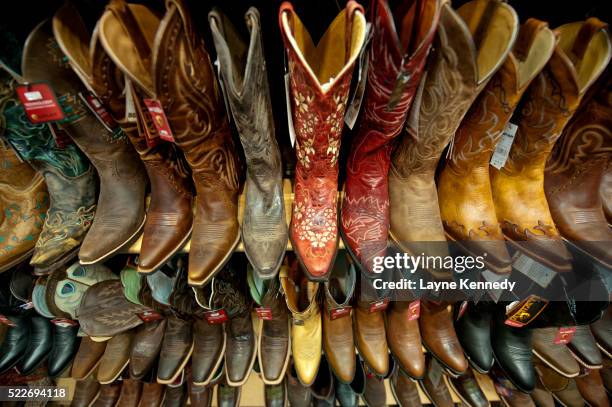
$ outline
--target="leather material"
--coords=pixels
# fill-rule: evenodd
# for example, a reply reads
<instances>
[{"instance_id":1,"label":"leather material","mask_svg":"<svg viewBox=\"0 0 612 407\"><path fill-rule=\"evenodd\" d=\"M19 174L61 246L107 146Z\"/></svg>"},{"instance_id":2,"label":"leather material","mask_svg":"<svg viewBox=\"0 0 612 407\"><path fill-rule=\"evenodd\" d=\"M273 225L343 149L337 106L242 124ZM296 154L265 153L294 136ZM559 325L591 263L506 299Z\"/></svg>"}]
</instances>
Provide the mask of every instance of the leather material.
<instances>
[{"instance_id":1,"label":"leather material","mask_svg":"<svg viewBox=\"0 0 612 407\"><path fill-rule=\"evenodd\" d=\"M223 360L226 346L226 335L222 325L214 324L210 324L203 318L195 318L193 323L194 337L194 349L191 360L192 373L192 381L199 386L208 384Z\"/></svg>"},{"instance_id":2,"label":"leather material","mask_svg":"<svg viewBox=\"0 0 612 407\"><path fill-rule=\"evenodd\" d=\"M353 390L349 384L344 383L339 381L336 376L334 384L335 392L335 397L341 407L357 407L359 404L359 397Z\"/></svg>"},{"instance_id":3,"label":"leather material","mask_svg":"<svg viewBox=\"0 0 612 407\"><path fill-rule=\"evenodd\" d=\"M132 63L149 64L142 72L151 84L150 60L153 38L160 18L144 5L126 4L117 0L108 5L92 34L90 54L91 68L91 85L116 121L120 126L140 156L150 180L151 194L143 234L138 267L139 271L145 273L154 272L185 244L191 232L193 220L192 205L192 187L186 165L174 145L164 142L159 142L155 145L147 145L146 134L156 135L152 122L146 115L142 100L145 95L136 86L128 85L134 98L137 118L135 125L126 119L125 79L132 78L118 62L130 58ZM128 37L130 33L122 19L128 12L137 21L144 34L142 40L133 39L135 46L130 50L141 53L142 57L125 54L126 50L116 39Z\"/></svg>"},{"instance_id":4,"label":"leather material","mask_svg":"<svg viewBox=\"0 0 612 407\"><path fill-rule=\"evenodd\" d=\"M378 376L373 372L369 371L366 366L366 370L365 391L361 396L363 400L368 407L383 407L387 405L386 402L387 398L386 393L384 378Z\"/></svg>"},{"instance_id":5,"label":"leather material","mask_svg":"<svg viewBox=\"0 0 612 407\"><path fill-rule=\"evenodd\" d=\"M307 407L312 405L312 394L307 386L303 386L299 377L294 364L292 360L286 374L288 399L291 406L300 407Z\"/></svg>"},{"instance_id":6,"label":"leather material","mask_svg":"<svg viewBox=\"0 0 612 407\"><path fill-rule=\"evenodd\" d=\"M124 379L122 382L120 396L117 402L117 405L123 407L137 407L143 390L143 383L137 380L131 379Z\"/></svg>"},{"instance_id":7,"label":"leather material","mask_svg":"<svg viewBox=\"0 0 612 407\"><path fill-rule=\"evenodd\" d=\"M554 370L542 365L538 365L537 369L540 377L545 388L549 390L553 394L553 398L559 403L564 406L577 407L584 406L585 404L574 379L564 377L555 372Z\"/></svg>"},{"instance_id":8,"label":"leather material","mask_svg":"<svg viewBox=\"0 0 612 407\"><path fill-rule=\"evenodd\" d=\"M481 373L486 373L492 368L494 361L491 343L491 309L486 305L482 305L470 303L466 311L455 323L455 331L468 360L473 367Z\"/></svg>"},{"instance_id":9,"label":"leather material","mask_svg":"<svg viewBox=\"0 0 612 407\"><path fill-rule=\"evenodd\" d=\"M350 250L365 269L372 272L372 257L385 255L388 240L389 220L388 172L394 139L399 136L423 72L424 66L434 38L439 19L441 2L436 0L414 3L410 7L403 5L392 11L386 0L375 0L371 2L373 32L367 58L367 82L360 119L353 137L348 161L341 216L343 238ZM399 83L398 76L409 72L406 82ZM401 26L395 27L396 22L401 22Z\"/></svg>"},{"instance_id":10,"label":"leather material","mask_svg":"<svg viewBox=\"0 0 612 407\"><path fill-rule=\"evenodd\" d=\"M121 382L115 382L117 383L105 384L101 385L99 395L95 400L92 407L112 407L116 406L118 400L120 395L121 389Z\"/></svg>"},{"instance_id":11,"label":"leather material","mask_svg":"<svg viewBox=\"0 0 612 407\"><path fill-rule=\"evenodd\" d=\"M24 376L28 376L46 360L52 348L53 343L52 326L49 320L40 316L33 316L29 319L30 327L30 333L28 341L28 345L24 352L24 356L18 366L19 372Z\"/></svg>"},{"instance_id":12,"label":"leather material","mask_svg":"<svg viewBox=\"0 0 612 407\"><path fill-rule=\"evenodd\" d=\"M360 356L357 353L355 356L356 363L356 367L355 374L353 380L350 384L351 389L357 394L361 396L365 391L366 379L366 375L363 362Z\"/></svg>"},{"instance_id":13,"label":"leather material","mask_svg":"<svg viewBox=\"0 0 612 407\"><path fill-rule=\"evenodd\" d=\"M72 400L70 406L73 407L88 407L93 404L93 403L99 395L101 386L94 378L90 378L85 380L77 380L75 383L75 389Z\"/></svg>"},{"instance_id":14,"label":"leather material","mask_svg":"<svg viewBox=\"0 0 612 407\"><path fill-rule=\"evenodd\" d=\"M463 350L453 326L452 313L448 308L448 303L435 303L428 301L421 301L420 310L419 324L423 346L430 351L434 357L448 369L456 374L460 374L464 372L468 369L468 363L464 355Z\"/></svg>"},{"instance_id":15,"label":"leather material","mask_svg":"<svg viewBox=\"0 0 612 407\"><path fill-rule=\"evenodd\" d=\"M602 201L602 206L607 220L609 224L612 224L612 163L609 162L605 169L599 189L600 196Z\"/></svg>"},{"instance_id":16,"label":"leather material","mask_svg":"<svg viewBox=\"0 0 612 407\"><path fill-rule=\"evenodd\" d=\"M554 399L552 395L543 385L539 377L538 378L535 389L530 393L531 398L533 399L533 403L538 407L554 407L555 403Z\"/></svg>"},{"instance_id":17,"label":"leather material","mask_svg":"<svg viewBox=\"0 0 612 407\"><path fill-rule=\"evenodd\" d=\"M32 292L32 302L35 309L39 314L47 318L51 319L55 317L51 312L47 304L46 297L46 285L47 281L46 277L39 277L39 279L37 280Z\"/></svg>"},{"instance_id":18,"label":"leather material","mask_svg":"<svg viewBox=\"0 0 612 407\"><path fill-rule=\"evenodd\" d=\"M220 79L224 84L224 91L246 158L246 190L245 209L241 230L245 252L255 271L262 278L271 278L275 276L281 265L288 239L283 192L281 157L275 135L273 115L264 56L259 11L251 6L244 16L249 35L249 42L244 41L226 16L216 9L209 13L209 20L220 69Z\"/></svg>"},{"instance_id":19,"label":"leather material","mask_svg":"<svg viewBox=\"0 0 612 407\"><path fill-rule=\"evenodd\" d=\"M532 338L533 344L533 354L560 374L566 377L575 377L579 375L580 371L580 366L569 350L567 345L554 343L556 337L559 330L555 327L543 328L534 329Z\"/></svg>"},{"instance_id":20,"label":"leather material","mask_svg":"<svg viewBox=\"0 0 612 407\"><path fill-rule=\"evenodd\" d=\"M599 348L603 353L603 354L609 358L612 358L612 307L609 306L603 314L600 320L597 321L590 325L590 328Z\"/></svg>"},{"instance_id":21,"label":"leather material","mask_svg":"<svg viewBox=\"0 0 612 407\"><path fill-rule=\"evenodd\" d=\"M442 367L435 358L429 357L427 363L427 370L424 379L418 382L421 389L435 407L452 407L454 404L445 380Z\"/></svg>"},{"instance_id":22,"label":"leather material","mask_svg":"<svg viewBox=\"0 0 612 407\"><path fill-rule=\"evenodd\" d=\"M182 372L190 357L193 351L194 346L192 321L176 315L172 311L167 316L167 321L160 352L157 370L157 382L163 384L170 384L174 382Z\"/></svg>"},{"instance_id":23,"label":"leather material","mask_svg":"<svg viewBox=\"0 0 612 407\"><path fill-rule=\"evenodd\" d=\"M518 129L505 166L500 170L491 169L491 179L496 210L504 235L519 249L556 271L569 271L571 257L564 245L551 215L544 191L544 167L554 145L577 108L584 93L604 68L610 57L610 44L605 30L593 31L591 37L577 41L575 33L582 27L590 28L596 19L591 19L586 23L573 23L556 29L555 33L559 38L559 42L545 68L534 80L523 98L525 102L515 116ZM571 47L586 46L588 42L594 44L587 53L574 54ZM591 62L589 70L578 67L583 59Z\"/></svg>"},{"instance_id":24,"label":"leather material","mask_svg":"<svg viewBox=\"0 0 612 407\"><path fill-rule=\"evenodd\" d=\"M532 331L528 329L513 328L504 323L506 318L504 308L495 310L493 323L491 331L491 343L495 360L508 378L520 391L529 392L534 389L536 382L536 377L532 360Z\"/></svg>"},{"instance_id":25,"label":"leather material","mask_svg":"<svg viewBox=\"0 0 612 407\"><path fill-rule=\"evenodd\" d=\"M197 407L210 407L212 404L213 392L214 388L210 386L202 385L195 385L192 380L188 383L189 387L189 401L192 406Z\"/></svg>"},{"instance_id":26,"label":"leather material","mask_svg":"<svg viewBox=\"0 0 612 407\"><path fill-rule=\"evenodd\" d=\"M429 243L446 241L439 209L438 197L434 180L434 172L444 149L448 145L471 104L505 59L516 36L518 28L518 19L512 8L503 2L476 0L463 5L457 12L453 11L449 3L442 4L440 22L434 44L435 50L427 75L422 81L406 125L406 130L393 155L389 179L390 207L390 232L392 240L405 252L447 256L449 250L444 243ZM443 270L428 270L438 278L448 278L448 272Z\"/></svg>"},{"instance_id":27,"label":"leather material","mask_svg":"<svg viewBox=\"0 0 612 407\"><path fill-rule=\"evenodd\" d=\"M470 369L468 369L465 374L455 378L449 377L448 381L449 385L459 397L464 404L471 407L487 407L491 405L480 387L474 375Z\"/></svg>"},{"instance_id":28,"label":"leather material","mask_svg":"<svg viewBox=\"0 0 612 407\"><path fill-rule=\"evenodd\" d=\"M78 95L85 90L81 82L65 61L65 57L53 35L51 21L46 21L33 30L26 42L23 67L24 77L30 81L45 81L51 84L63 108L70 112L68 120L60 125L92 162L98 173L100 180L100 191L96 213L92 226L81 246L79 257L83 264L92 264L102 261L135 239L142 228L145 216L144 204L146 181L145 171L137 155L125 137L114 137L90 112Z\"/></svg>"},{"instance_id":29,"label":"leather material","mask_svg":"<svg viewBox=\"0 0 612 407\"><path fill-rule=\"evenodd\" d=\"M438 180L438 195L442 220L446 233L469 253L475 256L481 256L487 252L485 263L489 269L497 273L511 273L511 259L504 242L504 237L496 215L489 174L489 162L496 146L520 99L533 79L545 66L555 47L555 36L543 21L531 19L524 23L519 32L519 39L514 48L480 94L466 114L455 134L452 143L452 149Z\"/></svg>"},{"instance_id":30,"label":"leather material","mask_svg":"<svg viewBox=\"0 0 612 407\"><path fill-rule=\"evenodd\" d=\"M310 390L315 400L318 400L324 402L330 402L333 406L334 394L334 378L329 364L326 358L322 357L316 377L313 383L310 387Z\"/></svg>"},{"instance_id":31,"label":"leather material","mask_svg":"<svg viewBox=\"0 0 612 407\"><path fill-rule=\"evenodd\" d=\"M161 407L165 397L166 386L160 384L155 382L151 383L143 383L142 395L138 403L138 407Z\"/></svg>"},{"instance_id":32,"label":"leather material","mask_svg":"<svg viewBox=\"0 0 612 407\"><path fill-rule=\"evenodd\" d=\"M500 398L506 406L511 407L536 407L534 401L530 395L521 391L515 389L511 389L508 394L498 394Z\"/></svg>"},{"instance_id":33,"label":"leather material","mask_svg":"<svg viewBox=\"0 0 612 407\"><path fill-rule=\"evenodd\" d=\"M333 265L338 245L337 204L338 176L338 164L344 116L354 64L365 41L365 20L363 7L351 0L329 26L324 36L316 46L289 2L282 3L279 12L279 21L287 55L288 69L290 81L291 111L296 137L296 151L297 159L291 223L289 232L292 245L309 278L317 280L325 280Z\"/></svg>"},{"instance_id":34,"label":"leather material","mask_svg":"<svg viewBox=\"0 0 612 407\"><path fill-rule=\"evenodd\" d=\"M300 383L305 386L310 386L314 381L320 364L322 349L322 329L321 312L316 300L320 284L312 281L307 281L305 277L300 275L290 276L288 268L282 267L280 273L280 279L287 306L292 315L291 332L291 346L293 361Z\"/></svg>"},{"instance_id":35,"label":"leather material","mask_svg":"<svg viewBox=\"0 0 612 407\"><path fill-rule=\"evenodd\" d=\"M187 391L186 386L184 383L176 387L168 386L166 388L165 398L163 404L164 407L181 407L186 405L187 399Z\"/></svg>"},{"instance_id":36,"label":"leather material","mask_svg":"<svg viewBox=\"0 0 612 407\"><path fill-rule=\"evenodd\" d=\"M587 374L582 376L576 377L574 380L581 395L588 404L589 405L595 407L609 407L610 404L599 370L595 369L593 370L589 370Z\"/></svg>"},{"instance_id":37,"label":"leather material","mask_svg":"<svg viewBox=\"0 0 612 407\"><path fill-rule=\"evenodd\" d=\"M421 339L418 319L410 320L411 313L410 302L406 301L395 301L389 308L386 315L386 330L387 342L390 350L402 369L412 378L419 379L423 377L425 370L425 356L422 351L421 344Z\"/></svg>"},{"instance_id":38,"label":"leather material","mask_svg":"<svg viewBox=\"0 0 612 407\"><path fill-rule=\"evenodd\" d=\"M227 383L223 382L218 385L217 390L217 406L222 407L236 407L240 405L241 387L230 387Z\"/></svg>"},{"instance_id":39,"label":"leather material","mask_svg":"<svg viewBox=\"0 0 612 407\"><path fill-rule=\"evenodd\" d=\"M81 328L87 335L97 337L107 337L116 335L141 325L142 321L137 314L150 309L147 307L129 302L125 297L123 293L123 287L120 280L109 280L100 282L94 285L87 290L82 298L78 313L79 321Z\"/></svg>"},{"instance_id":40,"label":"leather material","mask_svg":"<svg viewBox=\"0 0 612 407\"><path fill-rule=\"evenodd\" d=\"M283 381L285 376L290 356L290 334L289 311L285 302L282 297L282 293L279 280L275 279L270 281L268 288L262 300L261 306L270 310L272 315L272 320L261 320L258 335L258 358L262 381L268 385L277 385Z\"/></svg>"},{"instance_id":41,"label":"leather material","mask_svg":"<svg viewBox=\"0 0 612 407\"><path fill-rule=\"evenodd\" d=\"M191 169L197 195L195 217L192 236L189 266L189 284L198 286L204 284L224 266L239 241L238 208L238 163L232 137L217 87L213 70L203 42L194 29L184 0L167 1L167 11L159 26L154 43L153 77L155 93L162 105L173 132L176 145L182 150Z\"/></svg>"},{"instance_id":42,"label":"leather material","mask_svg":"<svg viewBox=\"0 0 612 407\"><path fill-rule=\"evenodd\" d=\"M380 376L384 376L388 373L389 367L388 348L385 329L384 318L384 313L379 311L375 312L370 312L370 303L363 301L356 301L356 305L353 311L353 333L355 340L355 344L359 353L368 367L372 369L374 373Z\"/></svg>"},{"instance_id":43,"label":"leather material","mask_svg":"<svg viewBox=\"0 0 612 407\"><path fill-rule=\"evenodd\" d=\"M71 377L77 380L83 380L87 378L98 365L103 355L107 345L107 342L98 342L91 340L91 338L86 336L82 338L71 368Z\"/></svg>"},{"instance_id":44,"label":"leather material","mask_svg":"<svg viewBox=\"0 0 612 407\"><path fill-rule=\"evenodd\" d=\"M42 230L45 215L49 205L49 196L42 175L37 172L26 162L20 159L3 138L0 142L0 195L0 206L7 209L0 217L0 272L4 271L25 259L33 250L37 239ZM0 85L0 112L4 112L5 108L14 102L14 94L10 91L12 87Z\"/></svg>"},{"instance_id":45,"label":"leather material","mask_svg":"<svg viewBox=\"0 0 612 407\"><path fill-rule=\"evenodd\" d=\"M589 369L600 369L603 364L603 357L602 357L594 337L588 325L578 325L570 343L567 344L567 347L580 364Z\"/></svg>"},{"instance_id":46,"label":"leather material","mask_svg":"<svg viewBox=\"0 0 612 407\"><path fill-rule=\"evenodd\" d=\"M113 337L107 342L107 346L98 366L97 377L98 381L102 384L112 383L123 371L129 362L130 352L133 343L134 335L134 331L132 330L117 335Z\"/></svg>"},{"instance_id":47,"label":"leather material","mask_svg":"<svg viewBox=\"0 0 612 407\"><path fill-rule=\"evenodd\" d=\"M16 326L8 328L5 334L4 339L0 347L0 374L9 370L22 360L25 355L25 352L28 346L30 333L30 324L28 318L23 316L6 316Z\"/></svg>"},{"instance_id":48,"label":"leather material","mask_svg":"<svg viewBox=\"0 0 612 407\"><path fill-rule=\"evenodd\" d=\"M612 268L612 256L609 252L606 241L612 241L612 233L602 208L602 203L599 191L612 149L612 91L612 70L608 70L608 74L593 87L594 95L584 100L556 144L547 162L544 183L546 195L554 222L562 236L576 245L607 267Z\"/></svg>"},{"instance_id":49,"label":"leather material","mask_svg":"<svg viewBox=\"0 0 612 407\"><path fill-rule=\"evenodd\" d=\"M59 322L54 324L53 329L53 346L48 358L48 376L51 378L55 378L63 373L71 364L78 350L80 342L80 339L77 335L79 331L78 325L75 325Z\"/></svg>"},{"instance_id":50,"label":"leather material","mask_svg":"<svg viewBox=\"0 0 612 407\"><path fill-rule=\"evenodd\" d=\"M161 349L163 339L166 327L166 319L152 321L144 324L136 328L130 352L130 358L129 369L130 377L139 381L148 374L154 366Z\"/></svg>"},{"instance_id":51,"label":"leather material","mask_svg":"<svg viewBox=\"0 0 612 407\"><path fill-rule=\"evenodd\" d=\"M287 406L287 400L286 387L284 381L279 384L273 385L265 385L264 391L264 395L265 407L283 407Z\"/></svg>"},{"instance_id":52,"label":"leather material","mask_svg":"<svg viewBox=\"0 0 612 407\"><path fill-rule=\"evenodd\" d=\"M341 308L350 306L356 283L356 274L354 265L348 260L346 254L341 254L336 260L328 281L324 283L325 298L322 321L323 331L323 347L327 359L335 376L342 382L348 384L352 381L355 374L355 348L350 310L348 314L332 319L332 313Z\"/></svg>"},{"instance_id":53,"label":"leather material","mask_svg":"<svg viewBox=\"0 0 612 407\"><path fill-rule=\"evenodd\" d=\"M395 400L399 407L420 407L421 403L418 388L415 382L398 367L394 371L390 379L390 387Z\"/></svg>"}]
</instances>

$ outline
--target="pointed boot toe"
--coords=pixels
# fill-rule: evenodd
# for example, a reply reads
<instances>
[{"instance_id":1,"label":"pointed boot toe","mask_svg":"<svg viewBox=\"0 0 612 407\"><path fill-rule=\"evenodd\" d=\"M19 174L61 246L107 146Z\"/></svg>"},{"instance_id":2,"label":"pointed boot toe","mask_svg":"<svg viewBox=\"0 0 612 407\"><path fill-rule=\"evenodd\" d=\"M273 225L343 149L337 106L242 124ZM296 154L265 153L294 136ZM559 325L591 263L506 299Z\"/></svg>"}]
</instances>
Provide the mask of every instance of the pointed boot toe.
<instances>
[{"instance_id":1,"label":"pointed boot toe","mask_svg":"<svg viewBox=\"0 0 612 407\"><path fill-rule=\"evenodd\" d=\"M191 246L189 259L188 284L194 286L201 286L205 284L220 271L227 262L239 242L240 236L237 221L227 221L214 224L195 224L193 229Z\"/></svg>"}]
</instances>

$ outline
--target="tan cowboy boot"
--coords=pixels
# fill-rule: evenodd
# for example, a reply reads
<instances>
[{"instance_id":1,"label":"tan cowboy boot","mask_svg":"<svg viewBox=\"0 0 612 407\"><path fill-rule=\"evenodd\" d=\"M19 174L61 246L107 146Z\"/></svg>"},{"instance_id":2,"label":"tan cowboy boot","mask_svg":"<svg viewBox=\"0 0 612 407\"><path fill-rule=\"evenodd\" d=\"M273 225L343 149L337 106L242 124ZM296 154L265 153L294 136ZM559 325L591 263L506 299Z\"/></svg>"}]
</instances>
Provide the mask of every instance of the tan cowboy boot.
<instances>
[{"instance_id":1,"label":"tan cowboy boot","mask_svg":"<svg viewBox=\"0 0 612 407\"><path fill-rule=\"evenodd\" d=\"M462 6L458 11L454 11L448 2L442 6L441 16L430 67L421 84L407 122L406 131L394 153L389 177L391 238L402 251L417 254L424 252L430 255L447 256L448 250L440 215L434 173L442 152L451 139L471 104L503 62L510 51L518 31L518 19L513 9L507 4L497 0L474 0ZM448 270L430 270L437 278L447 278L450 274Z\"/></svg>"},{"instance_id":2,"label":"tan cowboy boot","mask_svg":"<svg viewBox=\"0 0 612 407\"><path fill-rule=\"evenodd\" d=\"M534 80L523 98L523 104L513 121L519 126L507 160L501 170L491 169L491 180L496 212L505 236L514 246L539 262L558 272L571 270L571 256L566 248L552 219L544 191L544 168L551 150L578 106L584 94L602 72L610 57L610 44L605 25L593 17L585 22L568 24L554 30L560 40L545 68Z\"/></svg>"},{"instance_id":3,"label":"tan cowboy boot","mask_svg":"<svg viewBox=\"0 0 612 407\"><path fill-rule=\"evenodd\" d=\"M489 161L496 146L522 95L535 77L544 67L553 52L556 41L554 35L545 22L530 18L522 25L516 44L504 63L483 90L466 115L454 137L451 155L447 160L438 180L438 193L441 215L445 230L449 238L456 241L469 253L475 256L482 256L486 252L485 263L488 268L497 273L509 273L511 269L511 261L495 211L489 175Z\"/></svg>"}]
</instances>

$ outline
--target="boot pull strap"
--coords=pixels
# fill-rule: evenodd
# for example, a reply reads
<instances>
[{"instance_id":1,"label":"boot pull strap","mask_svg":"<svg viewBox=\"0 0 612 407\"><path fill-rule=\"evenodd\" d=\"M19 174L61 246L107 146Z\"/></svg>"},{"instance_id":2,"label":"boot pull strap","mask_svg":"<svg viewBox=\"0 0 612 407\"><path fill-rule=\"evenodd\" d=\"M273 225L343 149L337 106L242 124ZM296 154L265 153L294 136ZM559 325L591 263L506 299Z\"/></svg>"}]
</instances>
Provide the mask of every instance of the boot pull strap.
<instances>
[{"instance_id":1,"label":"boot pull strap","mask_svg":"<svg viewBox=\"0 0 612 407\"><path fill-rule=\"evenodd\" d=\"M135 88L131 80L128 85L133 96L135 111L136 111L138 132L140 135L145 137L145 140L152 140L158 137L153 128L152 124L147 119L147 117L142 105L142 99L139 92Z\"/></svg>"},{"instance_id":2,"label":"boot pull strap","mask_svg":"<svg viewBox=\"0 0 612 407\"><path fill-rule=\"evenodd\" d=\"M125 1L126 0L111 0L107 7L117 19L132 41L140 58L146 67L151 67L151 50L144 35L140 29L136 19Z\"/></svg>"},{"instance_id":3,"label":"boot pull strap","mask_svg":"<svg viewBox=\"0 0 612 407\"><path fill-rule=\"evenodd\" d=\"M601 31L606 29L609 25L594 17L592 17L585 21L580 30L575 40L572 48L572 52L577 59L582 59L593 37L594 36Z\"/></svg>"},{"instance_id":4,"label":"boot pull strap","mask_svg":"<svg viewBox=\"0 0 612 407\"><path fill-rule=\"evenodd\" d=\"M279 11L279 27L280 25L282 35L287 42L289 33L285 32L283 28L283 15L286 15L287 20L289 27L291 31L291 36L293 36L294 26L293 17L294 9L291 3L286 1L281 4Z\"/></svg>"},{"instance_id":5,"label":"boot pull strap","mask_svg":"<svg viewBox=\"0 0 612 407\"><path fill-rule=\"evenodd\" d=\"M476 22L477 25L473 31L473 38L476 49L480 49L482 41L483 41L490 26L490 21L491 21L498 6L500 2L499 0L489 0L484 8L481 13L477 17L475 22L473 18L471 23Z\"/></svg>"},{"instance_id":6,"label":"boot pull strap","mask_svg":"<svg viewBox=\"0 0 612 407\"><path fill-rule=\"evenodd\" d=\"M353 0L349 0L346 6L346 15L345 48L345 62L350 59L352 42L352 33L353 19L353 15L358 11L364 14L364 9L360 4Z\"/></svg>"},{"instance_id":7,"label":"boot pull strap","mask_svg":"<svg viewBox=\"0 0 612 407\"><path fill-rule=\"evenodd\" d=\"M524 61L527 57L532 46L539 32L547 28L549 23L533 18L529 18L519 30L519 34L513 49L513 53L519 60Z\"/></svg>"}]
</instances>

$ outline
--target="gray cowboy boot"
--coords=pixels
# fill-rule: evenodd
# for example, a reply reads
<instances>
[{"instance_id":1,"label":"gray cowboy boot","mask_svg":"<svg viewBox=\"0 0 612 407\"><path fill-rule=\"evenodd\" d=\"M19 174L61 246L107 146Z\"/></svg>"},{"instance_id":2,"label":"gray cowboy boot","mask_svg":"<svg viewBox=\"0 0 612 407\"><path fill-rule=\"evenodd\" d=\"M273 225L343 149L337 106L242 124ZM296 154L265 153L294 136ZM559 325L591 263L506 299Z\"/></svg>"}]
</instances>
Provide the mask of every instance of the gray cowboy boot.
<instances>
[{"instance_id":1,"label":"gray cowboy boot","mask_svg":"<svg viewBox=\"0 0 612 407\"><path fill-rule=\"evenodd\" d=\"M238 129L247 164L246 187L246 203L241 231L245 252L259 278L266 279L273 278L280 268L287 242L287 228L283 196L281 157L275 136L274 125L261 35L259 11L251 6L244 16L250 35L248 47L226 16L215 10L208 14L217 54L221 80L233 119Z\"/></svg>"}]
</instances>

